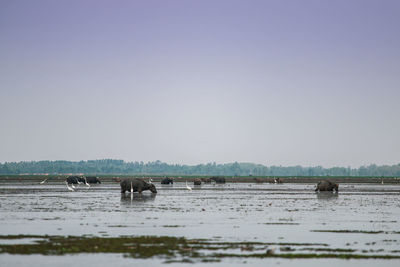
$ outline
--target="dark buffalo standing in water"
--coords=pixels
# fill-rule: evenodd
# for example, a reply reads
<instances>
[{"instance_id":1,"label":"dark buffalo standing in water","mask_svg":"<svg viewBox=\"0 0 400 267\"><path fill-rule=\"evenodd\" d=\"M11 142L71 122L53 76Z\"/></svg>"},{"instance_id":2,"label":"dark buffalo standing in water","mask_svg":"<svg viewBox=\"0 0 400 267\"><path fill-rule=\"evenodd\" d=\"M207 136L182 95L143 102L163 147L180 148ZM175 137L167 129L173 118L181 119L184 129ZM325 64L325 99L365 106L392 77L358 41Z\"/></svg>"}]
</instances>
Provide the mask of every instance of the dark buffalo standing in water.
<instances>
[{"instance_id":1,"label":"dark buffalo standing in water","mask_svg":"<svg viewBox=\"0 0 400 267\"><path fill-rule=\"evenodd\" d=\"M98 177L90 176L86 177L86 179L87 183L92 184L101 184L101 182Z\"/></svg>"},{"instance_id":2,"label":"dark buffalo standing in water","mask_svg":"<svg viewBox=\"0 0 400 267\"><path fill-rule=\"evenodd\" d=\"M165 178L161 180L161 184L173 184L173 179L168 177Z\"/></svg>"},{"instance_id":3,"label":"dark buffalo standing in water","mask_svg":"<svg viewBox=\"0 0 400 267\"><path fill-rule=\"evenodd\" d=\"M283 183L283 179L279 178L281 177L276 177L278 178L274 178L271 182L270 180L270 183L275 184L282 184Z\"/></svg>"},{"instance_id":4,"label":"dark buffalo standing in water","mask_svg":"<svg viewBox=\"0 0 400 267\"><path fill-rule=\"evenodd\" d=\"M121 193L125 193L126 191L131 192L131 188L133 193L134 192L142 193L142 191L149 190L153 193L157 193L157 191L155 185L146 182L141 179L135 178L131 179L125 179L120 182L121 189Z\"/></svg>"},{"instance_id":5,"label":"dark buffalo standing in water","mask_svg":"<svg viewBox=\"0 0 400 267\"><path fill-rule=\"evenodd\" d=\"M315 191L331 191L336 190L334 191L338 192L339 185L332 182L328 180L324 180L326 181L319 181L317 185Z\"/></svg>"},{"instance_id":6,"label":"dark buffalo standing in water","mask_svg":"<svg viewBox=\"0 0 400 267\"><path fill-rule=\"evenodd\" d=\"M225 177L211 177L210 179L216 182L217 183L221 184L226 183L226 181Z\"/></svg>"},{"instance_id":7,"label":"dark buffalo standing in water","mask_svg":"<svg viewBox=\"0 0 400 267\"><path fill-rule=\"evenodd\" d=\"M202 181L201 179L197 178L195 179L194 180L194 185L201 185Z\"/></svg>"},{"instance_id":8,"label":"dark buffalo standing in water","mask_svg":"<svg viewBox=\"0 0 400 267\"><path fill-rule=\"evenodd\" d=\"M211 183L212 180L209 178L201 178L201 181L204 183Z\"/></svg>"},{"instance_id":9,"label":"dark buffalo standing in water","mask_svg":"<svg viewBox=\"0 0 400 267\"><path fill-rule=\"evenodd\" d=\"M72 184L85 183L85 179L79 176L69 176L66 180L68 184Z\"/></svg>"}]
</instances>

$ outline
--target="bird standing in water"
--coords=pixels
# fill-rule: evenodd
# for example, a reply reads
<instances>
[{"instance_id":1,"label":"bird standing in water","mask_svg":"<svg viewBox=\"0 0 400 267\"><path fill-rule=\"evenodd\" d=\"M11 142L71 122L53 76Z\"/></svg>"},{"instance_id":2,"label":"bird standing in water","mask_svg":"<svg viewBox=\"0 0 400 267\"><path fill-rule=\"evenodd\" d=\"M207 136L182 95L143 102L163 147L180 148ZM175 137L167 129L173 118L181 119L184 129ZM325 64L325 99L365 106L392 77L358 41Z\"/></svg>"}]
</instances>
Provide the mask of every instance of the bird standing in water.
<instances>
[{"instance_id":1,"label":"bird standing in water","mask_svg":"<svg viewBox=\"0 0 400 267\"><path fill-rule=\"evenodd\" d=\"M186 180L186 189L190 191L192 191L192 188L189 186L188 185Z\"/></svg>"}]
</instances>

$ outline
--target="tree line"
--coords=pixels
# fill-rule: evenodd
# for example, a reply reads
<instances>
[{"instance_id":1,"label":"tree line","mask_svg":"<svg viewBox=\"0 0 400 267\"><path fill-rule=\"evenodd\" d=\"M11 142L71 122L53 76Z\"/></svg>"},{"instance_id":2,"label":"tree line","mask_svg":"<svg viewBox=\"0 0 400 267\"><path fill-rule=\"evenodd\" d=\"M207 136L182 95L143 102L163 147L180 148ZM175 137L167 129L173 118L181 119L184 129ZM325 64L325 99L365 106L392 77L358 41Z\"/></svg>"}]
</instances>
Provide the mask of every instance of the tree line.
<instances>
[{"instance_id":1,"label":"tree line","mask_svg":"<svg viewBox=\"0 0 400 267\"><path fill-rule=\"evenodd\" d=\"M324 168L320 166L313 167L293 166L267 166L259 164L249 163L238 163L238 162L222 164L212 163L192 165L168 164L160 161L148 162L126 162L122 160L108 159L103 160L73 161L32 161L10 162L0 163L0 174L36 174L40 173L57 174L77 173L92 174L142 174L165 175L214 175L237 176L400 176L400 164L394 165L386 165L378 166L374 164L357 168L341 167Z\"/></svg>"}]
</instances>

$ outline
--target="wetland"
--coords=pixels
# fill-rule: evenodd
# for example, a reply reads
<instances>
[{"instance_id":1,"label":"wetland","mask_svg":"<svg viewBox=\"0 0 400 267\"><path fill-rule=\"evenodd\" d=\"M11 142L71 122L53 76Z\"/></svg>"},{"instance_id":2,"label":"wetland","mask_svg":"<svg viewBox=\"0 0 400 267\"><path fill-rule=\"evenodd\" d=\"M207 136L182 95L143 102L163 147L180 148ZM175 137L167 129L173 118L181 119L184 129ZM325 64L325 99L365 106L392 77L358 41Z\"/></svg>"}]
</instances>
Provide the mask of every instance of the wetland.
<instances>
[{"instance_id":1,"label":"wetland","mask_svg":"<svg viewBox=\"0 0 400 267\"><path fill-rule=\"evenodd\" d=\"M0 183L0 262L2 266L50 265L68 266L75 260L90 266L129 265L133 263L149 266L165 264L181 266L188 264L226 266L249 264L253 266L277 265L282 266L317 266L321 264L332 266L339 264L350 266L383 264L387 266L397 266L400 262L400 185L370 183L340 184L339 193L324 192L314 193L315 183L287 183L281 184L259 183L236 183L191 185L192 191L186 190L185 182L176 182L172 185L165 185L155 182L158 194L147 192L121 194L119 184L111 181L89 187L80 185L71 193L61 181L50 181L43 184L31 180L26 181L7 181Z\"/></svg>"}]
</instances>

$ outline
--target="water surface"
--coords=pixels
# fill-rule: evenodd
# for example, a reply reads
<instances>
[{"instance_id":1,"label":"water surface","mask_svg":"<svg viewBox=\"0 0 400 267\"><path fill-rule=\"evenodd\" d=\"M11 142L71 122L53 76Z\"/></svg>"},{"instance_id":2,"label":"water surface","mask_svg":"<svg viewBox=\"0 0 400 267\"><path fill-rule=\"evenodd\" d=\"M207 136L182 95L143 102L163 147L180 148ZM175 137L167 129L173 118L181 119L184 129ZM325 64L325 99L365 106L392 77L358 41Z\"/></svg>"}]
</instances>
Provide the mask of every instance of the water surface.
<instances>
[{"instance_id":1,"label":"water surface","mask_svg":"<svg viewBox=\"0 0 400 267\"><path fill-rule=\"evenodd\" d=\"M256 251L271 249L276 254L292 251L299 253L347 253L339 250L351 250L350 254L400 256L400 185L363 184L341 184L339 193L314 193L314 184L268 184L230 183L222 185L206 184L187 190L184 183L176 183L172 186L156 184L158 195L147 192L121 195L118 184L114 183L97 185L89 187L81 185L71 192L62 183L47 183L43 185L28 183L1 183L0 188L0 236L13 235L92 236L106 237L133 236L165 236L184 237L188 239L206 239L213 242L259 242L265 244L248 249L234 249L228 252L247 254ZM66 265L76 257L83 262L98 259L98 266L109 266L108 261L101 259L109 257L122 266L134 262L151 266L165 262L161 258L142 259L126 258L119 254L105 254L95 253L58 256L26 255L12 255L1 253L0 262L22 267L29 262L41 265L44 259ZM387 266L400 264L398 259L382 260L301 259L296 261L276 258L260 259L225 258L212 264L224 266L247 263L254 265L269 263L278 263L282 266L292 266L294 262L303 266L344 264L349 266L375 264L381 263ZM36 241L24 238L20 243ZM0 238L0 244L10 242ZM207 264L198 261L198 265Z\"/></svg>"}]
</instances>

